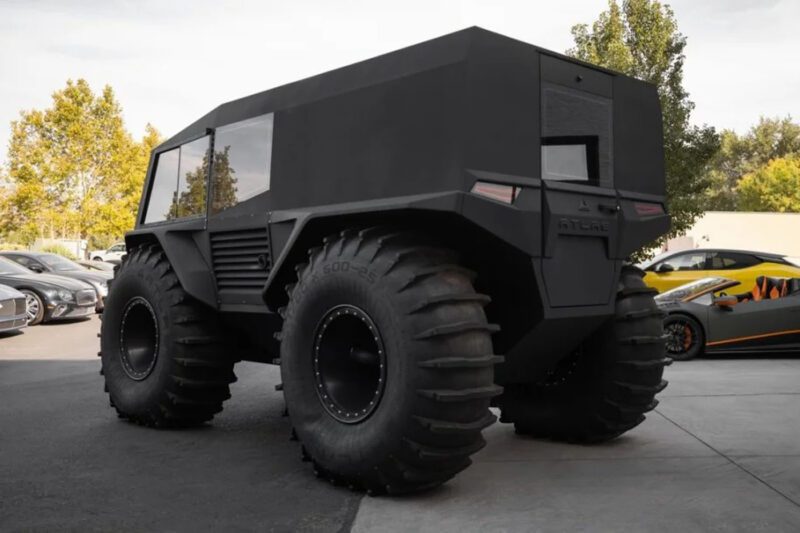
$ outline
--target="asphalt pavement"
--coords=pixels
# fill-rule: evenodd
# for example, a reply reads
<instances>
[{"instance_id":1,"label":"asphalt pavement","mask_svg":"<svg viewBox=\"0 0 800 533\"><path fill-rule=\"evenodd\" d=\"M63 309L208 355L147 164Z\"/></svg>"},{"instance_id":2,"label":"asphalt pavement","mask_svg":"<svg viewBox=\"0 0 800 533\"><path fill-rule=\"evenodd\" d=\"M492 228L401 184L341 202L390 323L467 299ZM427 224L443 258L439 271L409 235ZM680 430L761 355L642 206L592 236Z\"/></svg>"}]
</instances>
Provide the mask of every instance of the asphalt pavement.
<instances>
[{"instance_id":1,"label":"asphalt pavement","mask_svg":"<svg viewBox=\"0 0 800 533\"><path fill-rule=\"evenodd\" d=\"M290 438L281 395L273 389L280 379L275 367L244 363L237 366L231 399L213 423L200 429L156 431L118 420L103 391L97 353L97 319L80 322L30 328L20 335L0 336L0 530L147 531L593 531L799 531L800 522L800 358L718 359L677 363L668 369L669 387L660 396L661 404L641 426L615 441L597 446L568 445L518 437L509 426L496 424L485 432L489 445L475 456L475 464L447 485L424 494L400 498L368 498L317 480Z\"/></svg>"}]
</instances>

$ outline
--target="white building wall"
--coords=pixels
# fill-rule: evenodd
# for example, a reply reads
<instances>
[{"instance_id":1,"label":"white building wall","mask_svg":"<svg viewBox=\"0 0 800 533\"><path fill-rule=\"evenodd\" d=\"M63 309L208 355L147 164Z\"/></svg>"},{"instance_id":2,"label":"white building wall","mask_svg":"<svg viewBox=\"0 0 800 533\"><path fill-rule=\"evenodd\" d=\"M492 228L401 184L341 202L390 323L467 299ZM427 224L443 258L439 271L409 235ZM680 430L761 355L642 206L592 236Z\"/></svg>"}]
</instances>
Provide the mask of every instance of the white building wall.
<instances>
[{"instance_id":1,"label":"white building wall","mask_svg":"<svg viewBox=\"0 0 800 533\"><path fill-rule=\"evenodd\" d=\"M671 251L696 248L718 248L741 249L775 253L789 256L800 257L800 213L715 212L706 212L685 235L669 241L666 250Z\"/></svg>"}]
</instances>

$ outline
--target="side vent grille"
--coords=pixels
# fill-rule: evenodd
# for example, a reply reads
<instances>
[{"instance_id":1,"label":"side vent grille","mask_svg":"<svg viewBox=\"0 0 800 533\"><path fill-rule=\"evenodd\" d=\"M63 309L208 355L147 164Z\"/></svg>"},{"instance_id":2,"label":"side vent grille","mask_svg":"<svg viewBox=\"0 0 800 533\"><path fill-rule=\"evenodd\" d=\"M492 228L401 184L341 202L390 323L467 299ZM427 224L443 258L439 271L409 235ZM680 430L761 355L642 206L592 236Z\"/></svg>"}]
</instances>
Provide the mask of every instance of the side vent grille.
<instances>
[{"instance_id":1,"label":"side vent grille","mask_svg":"<svg viewBox=\"0 0 800 533\"><path fill-rule=\"evenodd\" d=\"M243 290L262 289L266 282L271 266L268 234L266 228L229 231L210 233L210 239L213 268L218 290Z\"/></svg>"}]
</instances>

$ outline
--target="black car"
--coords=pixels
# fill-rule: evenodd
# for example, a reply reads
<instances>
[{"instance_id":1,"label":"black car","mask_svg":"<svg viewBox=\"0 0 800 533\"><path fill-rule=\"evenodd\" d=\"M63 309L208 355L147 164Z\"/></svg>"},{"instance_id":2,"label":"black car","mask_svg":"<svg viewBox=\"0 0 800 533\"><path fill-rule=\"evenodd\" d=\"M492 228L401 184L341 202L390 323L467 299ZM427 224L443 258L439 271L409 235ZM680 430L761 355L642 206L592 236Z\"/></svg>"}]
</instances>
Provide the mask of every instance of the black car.
<instances>
[{"instance_id":1,"label":"black car","mask_svg":"<svg viewBox=\"0 0 800 533\"><path fill-rule=\"evenodd\" d=\"M8 259L0 257L0 283L15 288L24 294L26 298L28 321L29 326L48 321L80 317L93 314L97 301L96 291L92 286L82 281L45 273L39 274L31 271Z\"/></svg>"},{"instance_id":2,"label":"black car","mask_svg":"<svg viewBox=\"0 0 800 533\"><path fill-rule=\"evenodd\" d=\"M685 360L705 354L724 354L766 352L798 353L800 349L800 279L759 276L751 291L743 294L729 295L722 291L734 290L741 283L737 280L721 277L707 277L681 286L658 295L655 299L660 309L665 312L664 329L667 336L666 347L667 353L672 359Z\"/></svg>"},{"instance_id":3,"label":"black car","mask_svg":"<svg viewBox=\"0 0 800 533\"><path fill-rule=\"evenodd\" d=\"M97 295L96 311L101 312L104 306L104 302L108 292L107 282L113 278L113 273L92 271L79 264L60 255L53 253L12 251L14 252L0 252L0 256L8 258L34 272L54 274L79 280L88 283L94 288Z\"/></svg>"}]
</instances>

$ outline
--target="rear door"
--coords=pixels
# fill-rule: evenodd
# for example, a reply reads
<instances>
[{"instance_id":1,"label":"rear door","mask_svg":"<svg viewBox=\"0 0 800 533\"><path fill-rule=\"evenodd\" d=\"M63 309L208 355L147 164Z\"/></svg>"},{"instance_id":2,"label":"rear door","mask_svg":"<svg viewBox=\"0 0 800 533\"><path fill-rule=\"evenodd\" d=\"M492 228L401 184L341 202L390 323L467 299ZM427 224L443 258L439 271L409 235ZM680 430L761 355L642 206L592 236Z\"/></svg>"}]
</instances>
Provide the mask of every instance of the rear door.
<instances>
[{"instance_id":1,"label":"rear door","mask_svg":"<svg viewBox=\"0 0 800 533\"><path fill-rule=\"evenodd\" d=\"M619 227L619 208L613 182L612 95L612 78L609 74L544 55L541 59L541 170L543 182L543 251L542 270L550 306L607 305L616 289L616 262L613 256Z\"/></svg>"}]
</instances>

